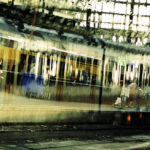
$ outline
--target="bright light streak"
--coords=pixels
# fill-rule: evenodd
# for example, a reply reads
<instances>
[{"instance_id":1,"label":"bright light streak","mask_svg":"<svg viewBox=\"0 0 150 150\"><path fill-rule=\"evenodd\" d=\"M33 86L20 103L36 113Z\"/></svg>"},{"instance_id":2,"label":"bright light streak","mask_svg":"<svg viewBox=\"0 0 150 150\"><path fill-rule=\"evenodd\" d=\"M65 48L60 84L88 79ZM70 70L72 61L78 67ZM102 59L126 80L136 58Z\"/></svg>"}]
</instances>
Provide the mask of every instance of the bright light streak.
<instances>
[{"instance_id":1,"label":"bright light streak","mask_svg":"<svg viewBox=\"0 0 150 150\"><path fill-rule=\"evenodd\" d=\"M40 53L38 53L36 57L35 70L35 74L37 77L38 73L39 61L40 57Z\"/></svg>"},{"instance_id":2,"label":"bright light streak","mask_svg":"<svg viewBox=\"0 0 150 150\"><path fill-rule=\"evenodd\" d=\"M116 41L116 36L113 36L112 39L115 43Z\"/></svg>"},{"instance_id":3,"label":"bright light streak","mask_svg":"<svg viewBox=\"0 0 150 150\"><path fill-rule=\"evenodd\" d=\"M0 37L3 38L15 41L22 42L23 42L23 39L16 37L12 37L8 35L6 35L0 34Z\"/></svg>"},{"instance_id":4,"label":"bright light streak","mask_svg":"<svg viewBox=\"0 0 150 150\"><path fill-rule=\"evenodd\" d=\"M100 60L102 60L100 58L92 56L88 56L88 55L75 52L68 50L64 50L51 46L48 47L52 50L60 51L61 52L65 52L65 53L74 55L81 56L89 58L94 58Z\"/></svg>"}]
</instances>

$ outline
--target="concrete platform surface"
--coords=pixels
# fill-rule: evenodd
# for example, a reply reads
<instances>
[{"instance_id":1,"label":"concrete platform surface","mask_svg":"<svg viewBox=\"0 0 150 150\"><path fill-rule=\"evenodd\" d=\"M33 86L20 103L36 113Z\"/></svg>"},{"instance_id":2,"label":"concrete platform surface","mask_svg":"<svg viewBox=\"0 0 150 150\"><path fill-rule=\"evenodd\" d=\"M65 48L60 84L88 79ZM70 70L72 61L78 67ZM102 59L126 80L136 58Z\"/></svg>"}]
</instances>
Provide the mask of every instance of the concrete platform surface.
<instances>
[{"instance_id":1,"label":"concrete platform surface","mask_svg":"<svg viewBox=\"0 0 150 150\"><path fill-rule=\"evenodd\" d=\"M115 108L110 105L101 105L101 113L106 115L101 115L101 118L98 117L99 113L98 104L94 104L74 102L66 102L49 100L37 99L14 95L2 92L0 92L0 123L36 123L45 122L49 123L49 122L53 123L53 122L57 123L64 122L83 122L87 121L93 122L99 120L106 122L111 122L114 117L116 118L116 114L112 113L113 112L136 112L138 108L125 108L119 109L121 108ZM142 111L142 107L141 109L137 111Z\"/></svg>"}]
</instances>

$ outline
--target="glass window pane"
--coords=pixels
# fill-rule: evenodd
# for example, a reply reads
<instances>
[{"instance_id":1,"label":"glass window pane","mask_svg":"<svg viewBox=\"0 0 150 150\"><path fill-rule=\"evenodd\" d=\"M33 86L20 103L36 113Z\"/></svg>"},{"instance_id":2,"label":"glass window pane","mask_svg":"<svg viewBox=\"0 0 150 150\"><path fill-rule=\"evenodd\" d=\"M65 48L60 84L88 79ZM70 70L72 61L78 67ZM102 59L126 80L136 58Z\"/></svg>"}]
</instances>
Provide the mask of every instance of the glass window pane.
<instances>
[{"instance_id":1,"label":"glass window pane","mask_svg":"<svg viewBox=\"0 0 150 150\"><path fill-rule=\"evenodd\" d=\"M146 15L147 13L147 8L144 6L139 6L139 14L142 15Z\"/></svg>"},{"instance_id":2,"label":"glass window pane","mask_svg":"<svg viewBox=\"0 0 150 150\"><path fill-rule=\"evenodd\" d=\"M126 5L125 4L121 4L117 3L116 5L115 3L115 11L113 12L118 13L125 14L126 12Z\"/></svg>"},{"instance_id":3,"label":"glass window pane","mask_svg":"<svg viewBox=\"0 0 150 150\"><path fill-rule=\"evenodd\" d=\"M95 10L99 12L101 11L102 7L102 3L101 2L97 2L96 5L96 9Z\"/></svg>"},{"instance_id":4,"label":"glass window pane","mask_svg":"<svg viewBox=\"0 0 150 150\"><path fill-rule=\"evenodd\" d=\"M135 15L133 18L133 24L137 24L137 17Z\"/></svg>"},{"instance_id":5,"label":"glass window pane","mask_svg":"<svg viewBox=\"0 0 150 150\"><path fill-rule=\"evenodd\" d=\"M115 15L114 18L114 22L117 23L124 23L124 21L125 17L122 15L123 16L119 15Z\"/></svg>"},{"instance_id":6,"label":"glass window pane","mask_svg":"<svg viewBox=\"0 0 150 150\"><path fill-rule=\"evenodd\" d=\"M102 22L112 22L113 20L113 15L106 14L102 14Z\"/></svg>"},{"instance_id":7,"label":"glass window pane","mask_svg":"<svg viewBox=\"0 0 150 150\"><path fill-rule=\"evenodd\" d=\"M104 3L103 6L103 11L106 12L113 12L114 11L114 7L113 3Z\"/></svg>"},{"instance_id":8,"label":"glass window pane","mask_svg":"<svg viewBox=\"0 0 150 150\"><path fill-rule=\"evenodd\" d=\"M149 25L149 18L147 17L139 17L138 20L138 24L143 25Z\"/></svg>"},{"instance_id":9,"label":"glass window pane","mask_svg":"<svg viewBox=\"0 0 150 150\"><path fill-rule=\"evenodd\" d=\"M139 12L138 5L135 5L134 8L134 14L136 14L136 16Z\"/></svg>"}]
</instances>

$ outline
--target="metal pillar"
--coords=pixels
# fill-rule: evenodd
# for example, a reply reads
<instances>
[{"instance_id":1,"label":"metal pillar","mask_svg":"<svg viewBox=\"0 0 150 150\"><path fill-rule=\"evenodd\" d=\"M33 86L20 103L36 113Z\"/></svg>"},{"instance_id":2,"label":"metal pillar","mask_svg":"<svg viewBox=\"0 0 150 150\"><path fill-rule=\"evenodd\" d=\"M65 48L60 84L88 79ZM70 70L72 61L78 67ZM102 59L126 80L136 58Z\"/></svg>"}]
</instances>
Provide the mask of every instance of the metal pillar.
<instances>
[{"instance_id":1,"label":"metal pillar","mask_svg":"<svg viewBox=\"0 0 150 150\"><path fill-rule=\"evenodd\" d=\"M106 49L107 48L103 47L103 55L102 62L101 75L100 87L99 94L99 111L101 111L101 107L102 97L103 83L103 78L104 70L105 56Z\"/></svg>"}]
</instances>

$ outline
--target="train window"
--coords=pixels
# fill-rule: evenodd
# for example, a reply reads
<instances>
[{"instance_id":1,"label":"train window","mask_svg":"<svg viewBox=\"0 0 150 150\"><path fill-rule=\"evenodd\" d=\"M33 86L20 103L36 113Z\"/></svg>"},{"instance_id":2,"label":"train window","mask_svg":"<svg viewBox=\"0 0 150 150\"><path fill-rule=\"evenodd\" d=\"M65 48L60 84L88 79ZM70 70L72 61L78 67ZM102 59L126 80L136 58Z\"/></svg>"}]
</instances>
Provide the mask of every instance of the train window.
<instances>
[{"instance_id":1,"label":"train window","mask_svg":"<svg viewBox=\"0 0 150 150\"><path fill-rule=\"evenodd\" d=\"M1 38L1 45L5 46L9 46L9 40L4 38Z\"/></svg>"},{"instance_id":2,"label":"train window","mask_svg":"<svg viewBox=\"0 0 150 150\"><path fill-rule=\"evenodd\" d=\"M129 65L126 65L126 71L128 71Z\"/></svg>"},{"instance_id":3,"label":"train window","mask_svg":"<svg viewBox=\"0 0 150 150\"><path fill-rule=\"evenodd\" d=\"M0 69L2 69L3 63L3 59L0 59Z\"/></svg>"},{"instance_id":4,"label":"train window","mask_svg":"<svg viewBox=\"0 0 150 150\"><path fill-rule=\"evenodd\" d=\"M119 72L120 74L118 65L115 61L114 66L112 74L114 75L112 75L113 83L114 85L118 85L119 81Z\"/></svg>"},{"instance_id":5,"label":"train window","mask_svg":"<svg viewBox=\"0 0 150 150\"><path fill-rule=\"evenodd\" d=\"M1 36L0 39L0 45L4 45L4 40Z\"/></svg>"},{"instance_id":6,"label":"train window","mask_svg":"<svg viewBox=\"0 0 150 150\"><path fill-rule=\"evenodd\" d=\"M34 73L36 72L33 72L33 68L35 65L35 57L31 55L30 54L28 61L28 68L27 72Z\"/></svg>"},{"instance_id":7,"label":"train window","mask_svg":"<svg viewBox=\"0 0 150 150\"><path fill-rule=\"evenodd\" d=\"M124 66L121 66L121 70L120 81L120 85L123 86L124 76Z\"/></svg>"},{"instance_id":8,"label":"train window","mask_svg":"<svg viewBox=\"0 0 150 150\"><path fill-rule=\"evenodd\" d=\"M57 69L58 62L58 58L56 54L52 54L50 57L49 71L49 75L52 77L56 77Z\"/></svg>"},{"instance_id":9,"label":"train window","mask_svg":"<svg viewBox=\"0 0 150 150\"><path fill-rule=\"evenodd\" d=\"M9 46L9 40L8 39L4 39L4 46L10 47Z\"/></svg>"},{"instance_id":10,"label":"train window","mask_svg":"<svg viewBox=\"0 0 150 150\"><path fill-rule=\"evenodd\" d=\"M13 48L17 49L18 47L18 42L16 41L14 41Z\"/></svg>"},{"instance_id":11,"label":"train window","mask_svg":"<svg viewBox=\"0 0 150 150\"><path fill-rule=\"evenodd\" d=\"M18 46L18 42L16 41L11 40L4 38L0 38L0 43L1 45L13 48L17 48Z\"/></svg>"},{"instance_id":12,"label":"train window","mask_svg":"<svg viewBox=\"0 0 150 150\"><path fill-rule=\"evenodd\" d=\"M58 65L57 67L58 63L58 58L57 54L51 53L50 55L44 56L42 60L42 65L41 63L42 67L42 76L43 74L46 81L47 79L46 83L49 85L51 85L55 84L57 72ZM45 72L43 72L44 70L45 68Z\"/></svg>"},{"instance_id":13,"label":"train window","mask_svg":"<svg viewBox=\"0 0 150 150\"><path fill-rule=\"evenodd\" d=\"M131 71L133 71L133 69L134 65L132 63L131 65Z\"/></svg>"},{"instance_id":14,"label":"train window","mask_svg":"<svg viewBox=\"0 0 150 150\"><path fill-rule=\"evenodd\" d=\"M85 58L81 57L80 61L83 63L85 63Z\"/></svg>"},{"instance_id":15,"label":"train window","mask_svg":"<svg viewBox=\"0 0 150 150\"><path fill-rule=\"evenodd\" d=\"M87 74L87 70L85 60L85 58L81 57L75 57L71 56L68 61L67 68L66 81L68 82L65 82L69 85L84 85L86 83L87 83L88 76ZM82 84L83 82L84 84Z\"/></svg>"},{"instance_id":16,"label":"train window","mask_svg":"<svg viewBox=\"0 0 150 150\"><path fill-rule=\"evenodd\" d=\"M63 55L61 55L60 67L59 72L59 77L62 81L64 77L65 66L65 62L64 59L65 61L65 56Z\"/></svg>"},{"instance_id":17,"label":"train window","mask_svg":"<svg viewBox=\"0 0 150 150\"><path fill-rule=\"evenodd\" d=\"M90 83L91 73L91 69L92 67L91 62L92 64L92 59L91 58L87 58L86 64L86 68L87 78L88 81L86 82Z\"/></svg>"},{"instance_id":18,"label":"train window","mask_svg":"<svg viewBox=\"0 0 150 150\"><path fill-rule=\"evenodd\" d=\"M80 61L79 56L77 59L77 67L79 67Z\"/></svg>"},{"instance_id":19,"label":"train window","mask_svg":"<svg viewBox=\"0 0 150 150\"><path fill-rule=\"evenodd\" d=\"M91 64L91 60L93 60L91 58L87 58L87 63L90 64Z\"/></svg>"},{"instance_id":20,"label":"train window","mask_svg":"<svg viewBox=\"0 0 150 150\"><path fill-rule=\"evenodd\" d=\"M107 84L109 85L112 84L112 74L114 63L114 61L109 60L108 65L109 65L108 70L108 80Z\"/></svg>"},{"instance_id":21,"label":"train window","mask_svg":"<svg viewBox=\"0 0 150 150\"><path fill-rule=\"evenodd\" d=\"M70 56L69 59L68 64L68 68L66 76L67 80L68 83L66 84L70 84L71 82L75 82L75 67L74 63L75 65L75 60L73 56Z\"/></svg>"},{"instance_id":22,"label":"train window","mask_svg":"<svg viewBox=\"0 0 150 150\"><path fill-rule=\"evenodd\" d=\"M10 40L9 43L9 47L13 48L14 44L14 41Z\"/></svg>"},{"instance_id":23,"label":"train window","mask_svg":"<svg viewBox=\"0 0 150 150\"><path fill-rule=\"evenodd\" d=\"M94 59L94 63L92 64L97 65L97 61L98 60Z\"/></svg>"}]
</instances>

